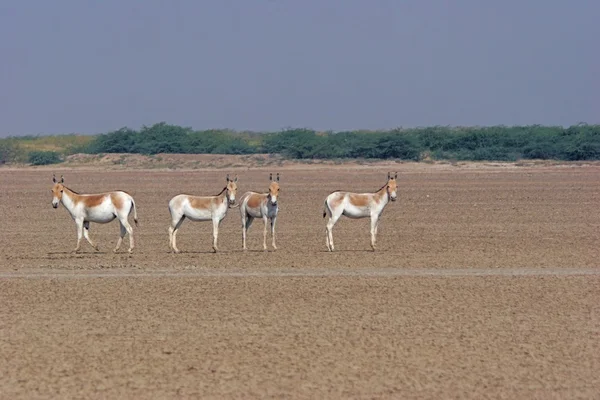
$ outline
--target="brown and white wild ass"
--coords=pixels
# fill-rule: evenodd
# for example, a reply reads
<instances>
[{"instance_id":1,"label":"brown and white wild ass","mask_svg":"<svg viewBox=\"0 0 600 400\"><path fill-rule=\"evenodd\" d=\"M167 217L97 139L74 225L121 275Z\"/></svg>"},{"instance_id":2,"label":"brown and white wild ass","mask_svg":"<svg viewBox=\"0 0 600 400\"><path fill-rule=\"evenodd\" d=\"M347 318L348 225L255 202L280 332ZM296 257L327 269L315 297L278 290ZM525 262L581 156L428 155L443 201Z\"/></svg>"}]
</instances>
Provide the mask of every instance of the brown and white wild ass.
<instances>
[{"instance_id":1,"label":"brown and white wild ass","mask_svg":"<svg viewBox=\"0 0 600 400\"><path fill-rule=\"evenodd\" d=\"M397 197L397 173L392 177L388 172L387 183L375 193L357 193L338 191L334 192L327 196L324 206L323 218L329 216L326 228L326 242L329 252L334 250L332 230L334 225L342 215L355 219L370 217L371 221L371 246L374 252L376 248L376 237L380 217L389 200L395 201Z\"/></svg>"},{"instance_id":2,"label":"brown and white wild ass","mask_svg":"<svg viewBox=\"0 0 600 400\"><path fill-rule=\"evenodd\" d=\"M116 191L97 194L80 194L66 187L62 175L59 183L53 175L54 184L51 191L53 195L52 206L56 209L60 202L66 208L76 223L77 231L77 245L73 252L79 252L82 236L88 241L91 246L98 250L98 246L89 238L90 222L101 223L108 223L117 218L120 223L120 236L114 251L117 252L121 245L124 237L128 232L130 245L128 250L130 254L134 247L133 229L128 221L128 217L133 209L135 225L138 224L136 208L135 202L132 196L123 191Z\"/></svg>"},{"instance_id":3,"label":"brown and white wild ass","mask_svg":"<svg viewBox=\"0 0 600 400\"><path fill-rule=\"evenodd\" d=\"M221 222L225 217L229 208L235 204L235 198L237 190L237 175L234 180L230 180L228 173L226 179L227 184L220 193L214 196L205 196L201 197L182 194L176 196L171 199L169 203L169 209L171 217L171 225L169 228L169 240L170 248L176 253L180 252L176 245L176 235L181 225L186 217L193 221L213 221L213 251L217 252L218 229Z\"/></svg>"},{"instance_id":4,"label":"brown and white wild ass","mask_svg":"<svg viewBox=\"0 0 600 400\"><path fill-rule=\"evenodd\" d=\"M264 222L263 248L267 251L267 246L266 242L268 221L271 221L272 246L276 251L275 228L278 210L278 201L280 189L279 182L280 178L278 172L275 181L271 173L269 176L270 185L267 193L258 193L249 191L243 194L240 199L240 210L242 222L242 241L243 249L247 251L246 240L247 232L252 223L255 218L262 218Z\"/></svg>"}]
</instances>

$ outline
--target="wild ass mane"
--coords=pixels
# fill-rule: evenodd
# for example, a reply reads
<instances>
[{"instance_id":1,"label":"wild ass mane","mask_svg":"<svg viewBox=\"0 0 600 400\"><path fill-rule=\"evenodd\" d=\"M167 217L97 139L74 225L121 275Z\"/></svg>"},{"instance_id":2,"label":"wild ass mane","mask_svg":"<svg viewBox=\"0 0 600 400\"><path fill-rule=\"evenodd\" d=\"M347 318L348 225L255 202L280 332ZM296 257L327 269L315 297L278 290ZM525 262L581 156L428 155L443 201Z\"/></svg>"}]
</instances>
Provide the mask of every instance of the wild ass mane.
<instances>
[{"instance_id":1,"label":"wild ass mane","mask_svg":"<svg viewBox=\"0 0 600 400\"><path fill-rule=\"evenodd\" d=\"M225 186L220 192L215 195L215 196L219 196L224 192L227 190L227 186Z\"/></svg>"},{"instance_id":2,"label":"wild ass mane","mask_svg":"<svg viewBox=\"0 0 600 400\"><path fill-rule=\"evenodd\" d=\"M64 188L77 195L81 195L82 194L68 187L63 185Z\"/></svg>"}]
</instances>

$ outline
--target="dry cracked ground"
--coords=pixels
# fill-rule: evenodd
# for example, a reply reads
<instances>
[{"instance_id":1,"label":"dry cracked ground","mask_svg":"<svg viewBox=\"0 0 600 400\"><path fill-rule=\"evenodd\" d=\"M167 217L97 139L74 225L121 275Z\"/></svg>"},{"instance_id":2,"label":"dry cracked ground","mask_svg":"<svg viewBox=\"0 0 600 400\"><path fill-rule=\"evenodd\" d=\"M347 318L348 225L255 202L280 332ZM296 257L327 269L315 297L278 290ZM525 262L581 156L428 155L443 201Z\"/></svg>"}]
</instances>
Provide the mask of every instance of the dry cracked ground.
<instances>
[{"instance_id":1,"label":"dry cracked ground","mask_svg":"<svg viewBox=\"0 0 600 400\"><path fill-rule=\"evenodd\" d=\"M76 242L75 225L64 208L51 208L51 171L47 169L2 170L0 184L0 398L440 398L600 398L600 271L598 262L600 237L600 166L473 166L468 168L421 164L399 164L399 201L389 204L382 217L376 253L369 250L369 220L341 220L334 229L337 252L327 253L322 213L324 197L333 190L373 191L385 184L386 169L366 166L288 167L271 171L263 168L193 171L69 169L57 171L71 188L83 193L122 189L136 197L139 217L134 254L111 253L118 236L118 224L92 225L91 234L101 247L99 253L84 243L80 254L71 254ZM177 240L182 254L168 253L168 200L177 193L214 194L223 189L226 173L239 174L239 195L247 190L266 191L269 172L281 172L281 208L277 226L278 251L262 251L262 224L256 220L250 231L249 252L242 252L239 209L231 209L220 229L218 254L211 253L211 224L185 221Z\"/></svg>"}]
</instances>

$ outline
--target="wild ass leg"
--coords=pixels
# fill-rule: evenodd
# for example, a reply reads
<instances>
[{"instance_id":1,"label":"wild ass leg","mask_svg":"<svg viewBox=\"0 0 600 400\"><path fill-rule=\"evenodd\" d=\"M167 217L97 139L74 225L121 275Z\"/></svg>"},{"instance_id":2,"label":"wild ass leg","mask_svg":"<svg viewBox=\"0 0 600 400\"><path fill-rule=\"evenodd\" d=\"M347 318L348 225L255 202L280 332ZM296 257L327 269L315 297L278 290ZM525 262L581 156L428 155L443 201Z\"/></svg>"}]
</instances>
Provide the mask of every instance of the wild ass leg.
<instances>
[{"instance_id":1,"label":"wild ass leg","mask_svg":"<svg viewBox=\"0 0 600 400\"><path fill-rule=\"evenodd\" d=\"M325 234L326 238L326 243L328 251L331 251L330 241L329 236L329 230L326 224ZM327 201L325 201L324 208L324 212L323 217L328 216L328 222L331 217L331 213L327 203Z\"/></svg>"},{"instance_id":2,"label":"wild ass leg","mask_svg":"<svg viewBox=\"0 0 600 400\"><path fill-rule=\"evenodd\" d=\"M378 220L378 215L371 215L371 246L373 250L374 252L376 248L376 239Z\"/></svg>"},{"instance_id":3,"label":"wild ass leg","mask_svg":"<svg viewBox=\"0 0 600 400\"><path fill-rule=\"evenodd\" d=\"M113 251L116 253L120 248L122 244L124 236L126 235L127 231L125 227L122 223L123 222L119 221L120 229L120 235L118 240L116 246Z\"/></svg>"},{"instance_id":4,"label":"wild ass leg","mask_svg":"<svg viewBox=\"0 0 600 400\"><path fill-rule=\"evenodd\" d=\"M123 226L124 225L126 230L129 235L129 247L128 252L131 254L134 248L134 242L133 229L129 223L127 219L126 218L123 222Z\"/></svg>"},{"instance_id":5,"label":"wild ass leg","mask_svg":"<svg viewBox=\"0 0 600 400\"><path fill-rule=\"evenodd\" d=\"M331 217L330 217L327 224L326 228L327 242L328 249L330 252L334 251L334 244L333 239L332 230L335 224L335 220Z\"/></svg>"},{"instance_id":6,"label":"wild ass leg","mask_svg":"<svg viewBox=\"0 0 600 400\"><path fill-rule=\"evenodd\" d=\"M180 252L176 245L176 236L179 229L185 218L185 216L183 216L177 220L176 219L172 220L171 226L169 228L170 242L170 246L176 254Z\"/></svg>"},{"instance_id":7,"label":"wild ass leg","mask_svg":"<svg viewBox=\"0 0 600 400\"><path fill-rule=\"evenodd\" d=\"M131 253L134 247L134 243L133 230L127 219L119 219L120 225L120 236L118 240L117 244L113 252L117 252L120 248L122 244L124 236L129 233L129 247L128 252Z\"/></svg>"},{"instance_id":8,"label":"wild ass leg","mask_svg":"<svg viewBox=\"0 0 600 400\"><path fill-rule=\"evenodd\" d=\"M244 204L240 205L240 210L242 226L242 248L243 250L247 250L246 243L247 225L249 220L245 210Z\"/></svg>"},{"instance_id":9,"label":"wild ass leg","mask_svg":"<svg viewBox=\"0 0 600 400\"><path fill-rule=\"evenodd\" d=\"M337 214L332 212L329 218L326 229L328 250L330 251L334 251L334 246L332 230L337 221L340 217L342 213L337 213Z\"/></svg>"},{"instance_id":10,"label":"wild ass leg","mask_svg":"<svg viewBox=\"0 0 600 400\"><path fill-rule=\"evenodd\" d=\"M218 251L217 244L218 237L218 233L220 222L218 219L213 219L213 251L216 253Z\"/></svg>"},{"instance_id":11,"label":"wild ass leg","mask_svg":"<svg viewBox=\"0 0 600 400\"><path fill-rule=\"evenodd\" d=\"M277 249L275 239L275 229L276 221L277 217L276 216L271 219L271 228L272 242L272 246L276 251Z\"/></svg>"},{"instance_id":12,"label":"wild ass leg","mask_svg":"<svg viewBox=\"0 0 600 400\"><path fill-rule=\"evenodd\" d=\"M83 234L83 226L84 222L83 219L77 219L75 220L77 232L77 243L76 248L72 251L76 253L80 250L81 241Z\"/></svg>"},{"instance_id":13,"label":"wild ass leg","mask_svg":"<svg viewBox=\"0 0 600 400\"><path fill-rule=\"evenodd\" d=\"M249 216L244 213L242 217L242 238L243 250L247 250L246 241L247 233L254 219L253 217Z\"/></svg>"},{"instance_id":14,"label":"wild ass leg","mask_svg":"<svg viewBox=\"0 0 600 400\"><path fill-rule=\"evenodd\" d=\"M247 219L245 227L244 245L244 249L247 249L246 244L246 240L248 231L254 220L254 217L248 216Z\"/></svg>"},{"instance_id":15,"label":"wild ass leg","mask_svg":"<svg viewBox=\"0 0 600 400\"><path fill-rule=\"evenodd\" d=\"M85 238L92 247L97 251L99 251L97 244L96 244L90 239L89 234L90 222L88 221L84 221L83 226L83 234Z\"/></svg>"},{"instance_id":16,"label":"wild ass leg","mask_svg":"<svg viewBox=\"0 0 600 400\"><path fill-rule=\"evenodd\" d=\"M263 215L264 227L263 244L263 248L266 252L267 249L267 246L266 241L268 229L268 219L266 215L264 217Z\"/></svg>"}]
</instances>

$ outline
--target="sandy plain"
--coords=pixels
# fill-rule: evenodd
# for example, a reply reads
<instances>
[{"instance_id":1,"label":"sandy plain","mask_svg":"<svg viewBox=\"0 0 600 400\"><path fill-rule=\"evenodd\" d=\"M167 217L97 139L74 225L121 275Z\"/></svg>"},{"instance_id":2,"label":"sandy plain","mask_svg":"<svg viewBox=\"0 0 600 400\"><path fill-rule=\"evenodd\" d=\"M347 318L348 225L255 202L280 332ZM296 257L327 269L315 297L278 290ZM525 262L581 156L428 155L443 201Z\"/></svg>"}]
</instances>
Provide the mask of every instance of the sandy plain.
<instances>
[{"instance_id":1,"label":"sandy plain","mask_svg":"<svg viewBox=\"0 0 600 400\"><path fill-rule=\"evenodd\" d=\"M342 165L190 170L70 168L2 169L0 186L0 398L11 398L545 398L598 398L600 394L600 250L600 165L436 165L410 163L393 165ZM262 226L257 220L250 231L248 252L242 252L239 209L231 209L220 230L218 254L211 253L211 224L185 222L177 239L181 254L168 253L168 200L177 193L215 194L224 186L226 173L239 174L239 195L247 190L266 190L269 172L281 172L281 207L277 227L278 251L262 252ZM85 243L80 254L70 253L75 246L75 226L64 208L54 210L50 204L51 173L64 174L67 186L84 193L123 189L135 196L141 225L133 231L138 243L133 255L111 253L118 236L118 224L92 225L91 234L101 247L98 253ZM369 250L368 220L341 220L334 229L337 252L326 252L322 213L324 197L333 190L374 191L384 184L387 170L399 171L399 200L385 209L379 231L377 252Z\"/></svg>"}]
</instances>

